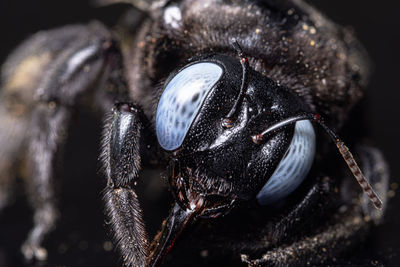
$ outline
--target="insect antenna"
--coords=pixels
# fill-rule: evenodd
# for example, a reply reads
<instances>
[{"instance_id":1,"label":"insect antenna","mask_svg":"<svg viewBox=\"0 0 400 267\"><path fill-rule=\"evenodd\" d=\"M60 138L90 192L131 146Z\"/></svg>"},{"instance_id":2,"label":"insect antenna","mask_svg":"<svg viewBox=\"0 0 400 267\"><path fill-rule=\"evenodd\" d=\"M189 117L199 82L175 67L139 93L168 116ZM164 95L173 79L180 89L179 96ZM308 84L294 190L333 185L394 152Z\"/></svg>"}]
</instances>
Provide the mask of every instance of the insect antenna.
<instances>
[{"instance_id":1,"label":"insect antenna","mask_svg":"<svg viewBox=\"0 0 400 267\"><path fill-rule=\"evenodd\" d=\"M349 168L355 178L360 185L364 192L368 197L375 207L379 210L381 210L383 205L381 200L376 193L360 169L352 154L348 148L344 143L337 135L337 134L326 125L323 120L319 114L310 114L306 113L286 119L275 124L271 126L260 134L252 136L253 142L257 144L261 142L265 137L267 135L281 128L292 124L297 121L309 119L319 124L328 134L336 145L339 151Z\"/></svg>"},{"instance_id":2,"label":"insect antenna","mask_svg":"<svg viewBox=\"0 0 400 267\"><path fill-rule=\"evenodd\" d=\"M335 143L338 149L349 168L366 195L368 196L370 200L377 209L380 210L382 209L382 202L362 172L349 149L339 137L325 124L319 114L315 114L313 117L313 120L323 127L330 136Z\"/></svg>"},{"instance_id":3,"label":"insect antenna","mask_svg":"<svg viewBox=\"0 0 400 267\"><path fill-rule=\"evenodd\" d=\"M237 112L238 108L242 103L247 90L248 84L248 67L249 69L248 59L245 55L237 40L235 40L232 44L232 45L236 51L240 59L240 61L242 68L242 78L240 90L239 94L232 108L228 114L223 120L222 123L223 127L227 128L231 128L233 125L233 118Z\"/></svg>"}]
</instances>

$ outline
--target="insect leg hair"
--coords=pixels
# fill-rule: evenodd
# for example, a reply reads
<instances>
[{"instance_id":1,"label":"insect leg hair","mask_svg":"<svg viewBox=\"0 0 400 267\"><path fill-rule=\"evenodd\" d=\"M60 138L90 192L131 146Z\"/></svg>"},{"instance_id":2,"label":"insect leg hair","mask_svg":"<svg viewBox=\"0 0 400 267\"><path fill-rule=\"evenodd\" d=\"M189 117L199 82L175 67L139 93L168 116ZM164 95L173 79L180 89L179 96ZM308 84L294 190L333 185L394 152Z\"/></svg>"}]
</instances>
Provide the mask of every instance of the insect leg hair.
<instances>
[{"instance_id":1,"label":"insect leg hair","mask_svg":"<svg viewBox=\"0 0 400 267\"><path fill-rule=\"evenodd\" d=\"M148 253L148 240L138 199L133 187L136 182L141 162L139 151L139 142L141 133L142 125L138 109L134 106L130 104L116 104L113 110L113 113L106 124L103 140L102 155L102 160L107 178L107 185L104 192L105 208L107 216L110 221L115 240L122 255L125 266L145 266Z\"/></svg>"}]
</instances>

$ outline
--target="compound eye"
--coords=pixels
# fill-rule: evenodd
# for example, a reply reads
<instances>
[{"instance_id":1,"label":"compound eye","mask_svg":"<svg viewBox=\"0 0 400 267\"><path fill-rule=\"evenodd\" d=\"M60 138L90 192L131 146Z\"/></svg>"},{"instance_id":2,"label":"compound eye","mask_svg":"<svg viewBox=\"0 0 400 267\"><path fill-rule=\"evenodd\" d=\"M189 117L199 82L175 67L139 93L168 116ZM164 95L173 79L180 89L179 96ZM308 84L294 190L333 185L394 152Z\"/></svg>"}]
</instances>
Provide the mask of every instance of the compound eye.
<instances>
[{"instance_id":1,"label":"compound eye","mask_svg":"<svg viewBox=\"0 0 400 267\"><path fill-rule=\"evenodd\" d=\"M301 183L307 175L312 165L314 159L316 146L315 133L312 125L309 120L305 120L301 121L298 121L295 126L295 131L290 145L285 155L268 181L257 195L257 200L261 205L265 205L273 203L287 196L295 190Z\"/></svg>"},{"instance_id":2,"label":"compound eye","mask_svg":"<svg viewBox=\"0 0 400 267\"><path fill-rule=\"evenodd\" d=\"M179 148L182 144L187 133L191 125L199 111L204 100L210 91L222 76L223 70L219 65L209 62L200 62L188 66L183 69L170 80L166 86L158 104L156 116L156 132L159 144L166 150L173 150Z\"/></svg>"}]
</instances>

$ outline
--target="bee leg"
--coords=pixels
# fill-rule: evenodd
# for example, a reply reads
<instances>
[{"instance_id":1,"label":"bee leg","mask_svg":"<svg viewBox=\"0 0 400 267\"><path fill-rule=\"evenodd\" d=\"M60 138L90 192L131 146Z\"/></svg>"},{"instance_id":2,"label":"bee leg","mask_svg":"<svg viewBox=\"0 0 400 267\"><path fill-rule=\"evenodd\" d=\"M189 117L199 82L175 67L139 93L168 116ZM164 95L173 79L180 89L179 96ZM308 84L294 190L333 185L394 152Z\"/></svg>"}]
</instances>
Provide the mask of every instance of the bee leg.
<instances>
[{"instance_id":1,"label":"bee leg","mask_svg":"<svg viewBox=\"0 0 400 267\"><path fill-rule=\"evenodd\" d=\"M107 184L104 195L106 213L110 222L116 243L121 253L126 266L145 266L146 260L148 256L148 239L143 220L142 213L137 196L133 188L136 183L141 165L140 148L140 142L143 125L143 120L139 109L135 106L131 104L118 104L114 107L112 116L108 120L103 138L103 144L102 159L107 178Z\"/></svg>"},{"instance_id":2,"label":"bee leg","mask_svg":"<svg viewBox=\"0 0 400 267\"><path fill-rule=\"evenodd\" d=\"M34 209L34 225L27 239L22 248L22 252L27 260L46 260L47 253L41 244L46 235L53 227L58 213L54 202L55 195L53 186L55 175L55 162L64 141L70 114L79 105L87 105L91 108L97 108L103 111L110 109L116 98L124 94L126 90L125 84L121 78L122 59L113 35L100 22L93 22L87 25L73 25L47 31L39 32L23 43L12 53L3 66L2 71L0 106L13 114L23 126L17 132L25 146L21 149L11 143L15 141L0 141L12 147L1 155L11 161L16 157L25 159L28 167L26 177L29 199ZM5 121L0 120L1 129L6 128L7 134L1 133L0 138L7 135L13 137L12 127L7 126Z\"/></svg>"},{"instance_id":3,"label":"bee leg","mask_svg":"<svg viewBox=\"0 0 400 267\"><path fill-rule=\"evenodd\" d=\"M65 107L52 107L42 104L37 107L33 115L31 134L29 140L28 149L30 157L28 161L28 167L31 176L27 183L29 199L34 209L34 225L22 247L22 252L27 260L45 260L47 257L47 251L41 245L47 233L53 229L58 215L58 211L55 204L54 182L56 159L61 146L64 142L65 132L68 121L69 113Z\"/></svg>"}]
</instances>

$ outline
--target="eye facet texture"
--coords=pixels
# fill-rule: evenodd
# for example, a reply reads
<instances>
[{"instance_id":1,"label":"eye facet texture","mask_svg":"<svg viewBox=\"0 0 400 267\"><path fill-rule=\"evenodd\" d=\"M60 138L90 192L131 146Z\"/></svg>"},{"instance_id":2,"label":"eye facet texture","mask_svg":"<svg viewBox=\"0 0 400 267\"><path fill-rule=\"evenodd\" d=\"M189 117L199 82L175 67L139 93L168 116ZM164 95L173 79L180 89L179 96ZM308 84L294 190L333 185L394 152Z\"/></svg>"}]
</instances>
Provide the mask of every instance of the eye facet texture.
<instances>
[{"instance_id":1,"label":"eye facet texture","mask_svg":"<svg viewBox=\"0 0 400 267\"><path fill-rule=\"evenodd\" d=\"M182 144L185 137L191 125L199 111L204 100L208 93L222 76L223 70L219 65L209 62L200 62L189 66L183 69L170 80L165 89L160 99L157 110L156 117L156 132L159 144L166 150L173 150L179 148Z\"/></svg>"},{"instance_id":2,"label":"eye facet texture","mask_svg":"<svg viewBox=\"0 0 400 267\"><path fill-rule=\"evenodd\" d=\"M257 200L261 205L265 205L273 203L287 196L299 186L308 173L312 165L314 159L316 146L315 133L312 125L309 120L304 120L296 122L294 135L290 145L285 155L268 181L257 195Z\"/></svg>"}]
</instances>

